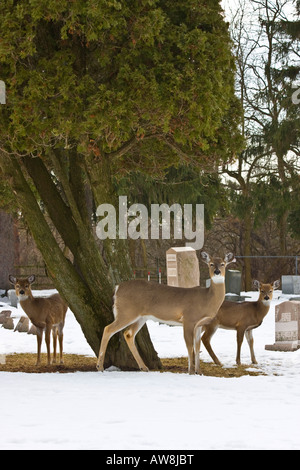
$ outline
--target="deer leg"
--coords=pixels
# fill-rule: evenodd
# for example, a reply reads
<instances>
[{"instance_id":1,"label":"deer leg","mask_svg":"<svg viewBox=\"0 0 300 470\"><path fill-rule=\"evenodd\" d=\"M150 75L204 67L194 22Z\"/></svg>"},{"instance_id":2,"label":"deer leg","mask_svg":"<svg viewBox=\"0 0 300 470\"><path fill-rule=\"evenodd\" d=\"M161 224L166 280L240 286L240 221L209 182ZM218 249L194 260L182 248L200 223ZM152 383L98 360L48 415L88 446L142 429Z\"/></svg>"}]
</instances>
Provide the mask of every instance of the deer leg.
<instances>
[{"instance_id":1,"label":"deer leg","mask_svg":"<svg viewBox=\"0 0 300 470\"><path fill-rule=\"evenodd\" d=\"M50 349L50 344L51 328L50 328L46 326L45 337L46 346L47 352L47 364L49 365L51 364Z\"/></svg>"},{"instance_id":2,"label":"deer leg","mask_svg":"<svg viewBox=\"0 0 300 470\"><path fill-rule=\"evenodd\" d=\"M130 326L124 333L124 337L130 350L139 366L140 370L147 372L149 371L148 367L145 365L137 349L135 342L135 336L144 325L146 323L146 319L142 318L136 322L131 325Z\"/></svg>"},{"instance_id":3,"label":"deer leg","mask_svg":"<svg viewBox=\"0 0 300 470\"><path fill-rule=\"evenodd\" d=\"M200 364L200 353L201 339L202 327L200 326L196 326L194 330L194 345L195 365L195 373L201 375Z\"/></svg>"},{"instance_id":4,"label":"deer leg","mask_svg":"<svg viewBox=\"0 0 300 470\"><path fill-rule=\"evenodd\" d=\"M252 330L249 330L245 332L245 334L250 350L252 364L257 364L257 361L255 357L253 345L254 343L253 337Z\"/></svg>"},{"instance_id":5,"label":"deer leg","mask_svg":"<svg viewBox=\"0 0 300 470\"><path fill-rule=\"evenodd\" d=\"M184 324L184 337L188 352L188 373L192 376L195 372L194 350L194 325L190 326Z\"/></svg>"},{"instance_id":6,"label":"deer leg","mask_svg":"<svg viewBox=\"0 0 300 470\"><path fill-rule=\"evenodd\" d=\"M40 366L41 346L43 335L43 329L41 328L36 327L37 335L37 359L36 366Z\"/></svg>"},{"instance_id":7,"label":"deer leg","mask_svg":"<svg viewBox=\"0 0 300 470\"><path fill-rule=\"evenodd\" d=\"M56 362L56 354L57 338L57 328L55 325L52 329L53 343L53 358L52 363L55 364Z\"/></svg>"},{"instance_id":8,"label":"deer leg","mask_svg":"<svg viewBox=\"0 0 300 470\"><path fill-rule=\"evenodd\" d=\"M213 321L211 325L205 326L205 331L203 335L202 336L202 341L207 351L213 360L215 364L222 366L220 365L222 365L218 358L215 354L211 346L210 342L212 337L218 328L216 324L215 326Z\"/></svg>"},{"instance_id":9,"label":"deer leg","mask_svg":"<svg viewBox=\"0 0 300 470\"><path fill-rule=\"evenodd\" d=\"M123 320L116 318L111 324L107 325L104 329L100 346L98 359L97 364L96 368L100 371L104 371L104 360L107 347L109 341L113 335L130 325L133 321Z\"/></svg>"},{"instance_id":10,"label":"deer leg","mask_svg":"<svg viewBox=\"0 0 300 470\"><path fill-rule=\"evenodd\" d=\"M60 350L60 364L62 364L64 363L63 358L63 330L64 324L59 324L58 329L59 346Z\"/></svg>"},{"instance_id":11,"label":"deer leg","mask_svg":"<svg viewBox=\"0 0 300 470\"><path fill-rule=\"evenodd\" d=\"M240 365L241 363L240 359L241 347L243 341L244 335L245 330L243 329L237 329L237 352L236 361L237 365Z\"/></svg>"}]
</instances>

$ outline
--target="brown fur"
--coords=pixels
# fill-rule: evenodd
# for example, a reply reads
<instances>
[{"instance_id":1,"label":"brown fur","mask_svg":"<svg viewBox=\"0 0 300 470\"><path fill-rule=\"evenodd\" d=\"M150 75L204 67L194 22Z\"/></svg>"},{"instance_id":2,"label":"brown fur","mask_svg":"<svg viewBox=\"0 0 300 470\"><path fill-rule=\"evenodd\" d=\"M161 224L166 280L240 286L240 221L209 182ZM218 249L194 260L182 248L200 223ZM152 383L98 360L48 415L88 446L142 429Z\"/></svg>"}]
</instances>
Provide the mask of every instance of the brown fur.
<instances>
[{"instance_id":1,"label":"brown fur","mask_svg":"<svg viewBox=\"0 0 300 470\"><path fill-rule=\"evenodd\" d=\"M53 363L56 363L56 348L57 334L59 338L60 352L60 363L63 363L63 330L66 314L68 307L66 303L59 294L55 294L46 298L39 297L35 298L32 293L31 286L35 279L34 275L24 279L17 279L12 276L9 276L9 280L14 285L17 297L18 297L22 308L37 330L37 365L40 365L41 347L43 332L45 330L45 339L47 350L48 364L51 364L50 351L50 336L52 330L53 340Z\"/></svg>"},{"instance_id":2,"label":"brown fur","mask_svg":"<svg viewBox=\"0 0 300 470\"><path fill-rule=\"evenodd\" d=\"M252 363L257 364L254 352L252 330L260 326L264 318L269 310L270 306L263 303L270 302L273 297L273 290L279 287L280 282L276 281L271 284L262 284L258 281L254 281L254 285L259 288L259 297L257 301L249 302L247 301L239 303L227 301L224 301L222 305L214 319L210 321L208 325L204 326L204 333L202 337L202 341L208 352L216 364L221 365L210 344L211 338L218 328L223 328L237 331L237 348L236 363L240 366L240 354L242 342L245 335L249 345Z\"/></svg>"},{"instance_id":3,"label":"brown fur","mask_svg":"<svg viewBox=\"0 0 300 470\"><path fill-rule=\"evenodd\" d=\"M148 371L147 367L140 356L135 344L135 336L145 323L149 317L170 324L184 325L184 338L187 346L189 359L189 373L194 373L194 360L193 335L195 324L200 320L205 321L215 316L225 297L225 285L224 281L226 265L235 261L232 254L228 254L224 259L218 258L211 259L206 253L202 252L201 256L208 265L211 279L217 277L222 283L216 283L212 279L210 288L203 288L199 287L187 288L174 287L145 281L129 281L121 283L115 292L114 312L115 316L115 321L106 326L104 330L100 347L97 368L102 371L104 367L104 358L108 342L114 334L126 328L124 335L128 345L141 370ZM198 366L195 372L199 372Z\"/></svg>"}]
</instances>

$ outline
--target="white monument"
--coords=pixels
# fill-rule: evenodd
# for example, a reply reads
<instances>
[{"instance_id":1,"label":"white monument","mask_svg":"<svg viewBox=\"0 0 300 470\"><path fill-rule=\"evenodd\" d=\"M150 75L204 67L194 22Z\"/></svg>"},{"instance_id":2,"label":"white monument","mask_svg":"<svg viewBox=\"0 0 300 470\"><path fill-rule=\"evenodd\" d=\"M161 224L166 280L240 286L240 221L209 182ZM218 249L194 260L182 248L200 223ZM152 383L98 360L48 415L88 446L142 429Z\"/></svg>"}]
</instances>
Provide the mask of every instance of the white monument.
<instances>
[{"instance_id":1,"label":"white monument","mask_svg":"<svg viewBox=\"0 0 300 470\"><path fill-rule=\"evenodd\" d=\"M188 247L174 247L167 250L166 254L167 276L167 284L171 286L182 287L194 287L200 285L200 276L199 261L195 249Z\"/></svg>"},{"instance_id":2,"label":"white monument","mask_svg":"<svg viewBox=\"0 0 300 470\"><path fill-rule=\"evenodd\" d=\"M265 348L267 350L290 351L294 351L300 348L300 301L285 301L275 307L275 343L272 345L266 345Z\"/></svg>"}]
</instances>

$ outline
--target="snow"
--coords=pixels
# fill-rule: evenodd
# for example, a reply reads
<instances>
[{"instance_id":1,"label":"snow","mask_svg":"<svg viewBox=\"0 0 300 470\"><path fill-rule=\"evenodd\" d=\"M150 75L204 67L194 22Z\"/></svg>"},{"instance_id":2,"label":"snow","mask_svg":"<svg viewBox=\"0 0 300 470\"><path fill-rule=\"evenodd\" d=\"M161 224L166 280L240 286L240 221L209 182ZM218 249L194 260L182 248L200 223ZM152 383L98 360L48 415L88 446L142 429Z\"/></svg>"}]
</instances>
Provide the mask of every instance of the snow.
<instances>
[{"instance_id":1,"label":"snow","mask_svg":"<svg viewBox=\"0 0 300 470\"><path fill-rule=\"evenodd\" d=\"M55 373L33 374L0 372L0 446L1 450L35 449L173 450L232 449L300 449L299 423L300 417L300 350L292 352L265 351L265 345L275 343L275 305L287 299L280 291L276 291L270 310L262 325L254 331L254 346L259 368L267 376L245 376L238 378L222 378L158 372L124 372L117 370L100 372ZM187 356L182 327L171 327L148 321L148 327L155 347L161 357ZM36 352L36 337L0 328L0 355L16 352ZM66 353L93 355L72 312L68 310L64 335L64 349ZM212 340L212 346L225 367L233 367L235 363L236 345L235 332L218 329ZM16 323L23 313L22 309L8 306L5 298L0 301L0 310L10 309ZM242 349L242 362L251 366L248 344L244 341ZM201 356L203 360L212 362L203 346ZM247 292L248 300L257 299L257 292Z\"/></svg>"}]
</instances>

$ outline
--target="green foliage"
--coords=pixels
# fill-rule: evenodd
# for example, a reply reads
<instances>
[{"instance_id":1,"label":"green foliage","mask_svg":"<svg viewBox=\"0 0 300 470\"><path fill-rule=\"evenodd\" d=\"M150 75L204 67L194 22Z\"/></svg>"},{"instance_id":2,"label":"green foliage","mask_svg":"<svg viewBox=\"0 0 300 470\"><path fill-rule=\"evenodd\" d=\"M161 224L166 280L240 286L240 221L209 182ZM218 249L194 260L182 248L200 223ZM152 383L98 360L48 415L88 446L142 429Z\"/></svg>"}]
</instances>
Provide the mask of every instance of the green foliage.
<instances>
[{"instance_id":1,"label":"green foliage","mask_svg":"<svg viewBox=\"0 0 300 470\"><path fill-rule=\"evenodd\" d=\"M117 191L119 195L128 195L128 205L136 202L143 203L148 209L150 214L150 205L156 203L160 204L165 203L171 205L178 202L183 208L183 204L204 204L205 210L205 225L208 230L211 226L212 220L218 211L226 208L227 204L227 200L219 178L216 174L202 174L193 168L185 167L170 167L163 178L154 180L148 176L144 175L140 172L134 173L128 177L124 177L118 181Z\"/></svg>"},{"instance_id":2,"label":"green foliage","mask_svg":"<svg viewBox=\"0 0 300 470\"><path fill-rule=\"evenodd\" d=\"M233 153L240 144L238 131L239 113L233 90L233 61L227 27L222 18L219 3L214 0L206 1L126 0L79 0L69 1L29 0L17 1L9 0L0 4L1 30L0 53L1 77L7 84L7 108L0 108L1 140L3 145L17 152L41 154L50 146L66 149L76 147L80 153L109 154L117 151L126 143L134 140L135 144L122 160L114 160L116 172L121 167L128 171L137 165L143 167L165 153L160 163L162 167L169 167L179 157L175 149L170 147L170 141L186 152L195 155L201 161L203 154L225 159ZM129 165L124 161L129 154ZM140 162L141 154L146 164Z\"/></svg>"}]
</instances>

